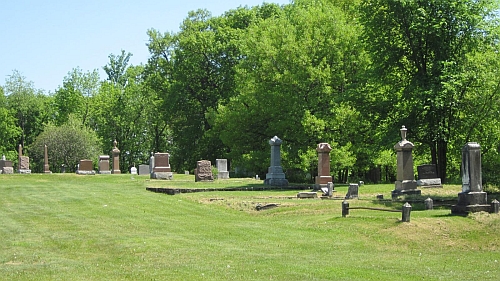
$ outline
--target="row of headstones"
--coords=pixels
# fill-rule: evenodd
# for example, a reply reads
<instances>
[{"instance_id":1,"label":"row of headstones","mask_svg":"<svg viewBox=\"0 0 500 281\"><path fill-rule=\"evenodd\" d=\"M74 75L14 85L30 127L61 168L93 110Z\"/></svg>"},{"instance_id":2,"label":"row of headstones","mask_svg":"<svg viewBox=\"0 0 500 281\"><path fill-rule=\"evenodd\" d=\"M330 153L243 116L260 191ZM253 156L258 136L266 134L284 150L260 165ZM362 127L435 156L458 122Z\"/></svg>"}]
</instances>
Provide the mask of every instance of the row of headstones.
<instances>
[{"instance_id":1,"label":"row of headstones","mask_svg":"<svg viewBox=\"0 0 500 281\"><path fill-rule=\"evenodd\" d=\"M19 144L18 149L18 168L17 172L19 173L26 174L32 173L31 172L29 165L29 157L25 156L23 156L23 152L22 154L23 149L21 144ZM5 155L3 155L1 160L0 161L0 174L12 174L14 173L13 162L10 160L6 160L6 159ZM46 173L50 173L50 172L48 164L47 147L45 144L44 151L44 172Z\"/></svg>"}]
</instances>

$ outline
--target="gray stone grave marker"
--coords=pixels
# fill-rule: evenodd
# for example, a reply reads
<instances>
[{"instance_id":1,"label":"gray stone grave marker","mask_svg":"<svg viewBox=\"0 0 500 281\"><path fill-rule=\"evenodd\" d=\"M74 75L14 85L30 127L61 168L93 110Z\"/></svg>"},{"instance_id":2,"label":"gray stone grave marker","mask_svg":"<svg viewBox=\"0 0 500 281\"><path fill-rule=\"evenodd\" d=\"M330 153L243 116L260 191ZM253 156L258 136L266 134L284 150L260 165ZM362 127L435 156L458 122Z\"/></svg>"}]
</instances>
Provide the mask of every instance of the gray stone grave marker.
<instances>
[{"instance_id":1,"label":"gray stone grave marker","mask_svg":"<svg viewBox=\"0 0 500 281\"><path fill-rule=\"evenodd\" d=\"M401 133L402 140L395 144L394 148L397 153L397 176L395 184L395 190L392 191L392 197L394 198L400 195L420 195L421 191L417 189L417 183L414 177L413 164L412 151L414 147L413 143L409 142L406 138L407 130L403 125L400 131Z\"/></svg>"},{"instance_id":2,"label":"gray stone grave marker","mask_svg":"<svg viewBox=\"0 0 500 281\"><path fill-rule=\"evenodd\" d=\"M195 170L195 182L206 181L213 181L214 179L211 168L211 162L208 160L199 160L201 161L197 161L197 167Z\"/></svg>"},{"instance_id":3,"label":"gray stone grave marker","mask_svg":"<svg viewBox=\"0 0 500 281\"><path fill-rule=\"evenodd\" d=\"M101 155L100 157L99 155L98 169L98 173L101 174L111 174L109 161L110 159L109 155Z\"/></svg>"},{"instance_id":4,"label":"gray stone grave marker","mask_svg":"<svg viewBox=\"0 0 500 281\"><path fill-rule=\"evenodd\" d=\"M283 141L276 136L272 137L269 142L271 149L271 164L266 175L266 180L265 178L264 184L274 186L288 186L288 180L286 180L284 172L280 162L281 162L280 147Z\"/></svg>"},{"instance_id":5,"label":"gray stone grave marker","mask_svg":"<svg viewBox=\"0 0 500 281\"><path fill-rule=\"evenodd\" d=\"M359 185L355 183L350 183L349 186L348 191L345 197L345 199L353 199L358 198L359 190Z\"/></svg>"},{"instance_id":6,"label":"gray stone grave marker","mask_svg":"<svg viewBox=\"0 0 500 281\"><path fill-rule=\"evenodd\" d=\"M227 159L216 159L216 165L218 172L217 178L220 179L229 179L229 173L227 169Z\"/></svg>"},{"instance_id":7,"label":"gray stone grave marker","mask_svg":"<svg viewBox=\"0 0 500 281\"><path fill-rule=\"evenodd\" d=\"M148 175L149 173L149 165L141 164L140 166L139 164L138 173L140 175Z\"/></svg>"}]
</instances>

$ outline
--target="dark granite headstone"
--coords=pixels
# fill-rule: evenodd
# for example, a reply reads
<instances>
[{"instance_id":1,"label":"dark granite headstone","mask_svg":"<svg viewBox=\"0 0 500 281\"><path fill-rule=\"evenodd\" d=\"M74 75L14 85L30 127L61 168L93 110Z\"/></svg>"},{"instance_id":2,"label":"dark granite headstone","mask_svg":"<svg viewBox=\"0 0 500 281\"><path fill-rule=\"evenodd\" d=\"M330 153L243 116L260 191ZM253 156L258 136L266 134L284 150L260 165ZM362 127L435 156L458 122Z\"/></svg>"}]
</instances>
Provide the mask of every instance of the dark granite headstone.
<instances>
[{"instance_id":1,"label":"dark granite headstone","mask_svg":"<svg viewBox=\"0 0 500 281\"><path fill-rule=\"evenodd\" d=\"M433 187L442 188L441 179L438 177L437 172L436 165L434 164L426 164L424 165L417 166L418 177L417 184L417 185L426 188Z\"/></svg>"},{"instance_id":2,"label":"dark granite headstone","mask_svg":"<svg viewBox=\"0 0 500 281\"><path fill-rule=\"evenodd\" d=\"M349 186L347 194L346 193L345 199L353 199L358 198L359 190L359 186L360 185L351 183Z\"/></svg>"},{"instance_id":3,"label":"dark granite headstone","mask_svg":"<svg viewBox=\"0 0 500 281\"><path fill-rule=\"evenodd\" d=\"M94 175L95 173L95 171L93 169L93 164L92 160L89 160L85 159L79 161L78 169L76 173L78 174L87 175Z\"/></svg>"}]
</instances>

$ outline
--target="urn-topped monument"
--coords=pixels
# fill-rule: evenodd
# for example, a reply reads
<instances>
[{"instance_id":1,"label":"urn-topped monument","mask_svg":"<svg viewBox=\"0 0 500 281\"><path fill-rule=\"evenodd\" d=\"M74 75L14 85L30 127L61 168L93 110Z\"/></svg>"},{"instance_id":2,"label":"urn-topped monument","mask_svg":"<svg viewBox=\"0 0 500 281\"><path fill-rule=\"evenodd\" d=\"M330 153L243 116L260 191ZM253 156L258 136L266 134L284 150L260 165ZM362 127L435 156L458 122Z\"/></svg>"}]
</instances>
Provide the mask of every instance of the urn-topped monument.
<instances>
[{"instance_id":1,"label":"urn-topped monument","mask_svg":"<svg viewBox=\"0 0 500 281\"><path fill-rule=\"evenodd\" d=\"M407 128L403 125L401 129L400 129L402 140L395 144L394 148L397 154L397 175L395 185L395 190L392 191L392 198L396 197L400 195L409 195L414 194L418 195L421 194L421 191L417 189L417 183L415 179L413 167L412 151L415 145L406 139L407 132Z\"/></svg>"}]
</instances>

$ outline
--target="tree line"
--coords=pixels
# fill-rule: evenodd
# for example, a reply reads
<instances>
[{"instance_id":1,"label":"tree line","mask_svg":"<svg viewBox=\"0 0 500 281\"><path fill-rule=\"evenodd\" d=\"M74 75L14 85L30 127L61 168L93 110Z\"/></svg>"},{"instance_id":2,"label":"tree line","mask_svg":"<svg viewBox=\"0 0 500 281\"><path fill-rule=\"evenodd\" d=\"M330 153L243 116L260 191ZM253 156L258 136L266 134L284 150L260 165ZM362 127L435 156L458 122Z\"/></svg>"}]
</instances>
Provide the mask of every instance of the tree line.
<instances>
[{"instance_id":1,"label":"tree line","mask_svg":"<svg viewBox=\"0 0 500 281\"><path fill-rule=\"evenodd\" d=\"M460 181L461 146L470 141L479 142L482 148L484 181L494 184L500 183L496 172L500 166L500 126L499 122L500 100L498 2L493 0L297 0L285 5L267 3L253 7L240 7L215 17L205 10L190 11L177 33L149 29L147 47L150 53L149 61L137 66L129 65L130 53L110 54L108 65L102 66L107 76L101 80L97 70L86 72L78 68L71 70L54 93L44 94L17 71L7 78L0 97L1 135L0 151L15 160L17 144L22 144L34 159L35 169L42 169L43 143L49 143L49 155L55 166L66 165L71 167L81 156L97 160L98 153L108 154L116 138L121 152L121 169L126 172L133 164L147 163L150 153L156 151L171 153L171 164L174 170L191 170L200 159L228 158L238 175L264 175L269 165L270 151L268 140L276 134L282 139L282 163L290 182L310 182L317 171L317 143L326 142L332 146L331 167L336 182L364 179L369 182L394 181L396 159L393 147L400 138L399 130L403 124L408 128L408 139L415 144L414 156L416 164L433 163L437 165L439 176L446 182Z\"/></svg>"}]
</instances>

